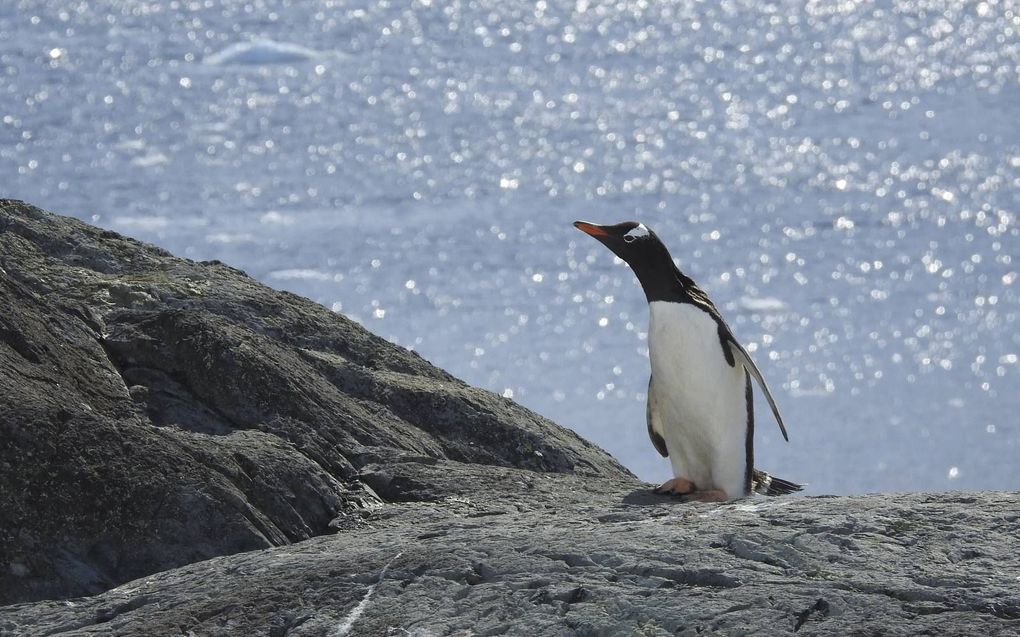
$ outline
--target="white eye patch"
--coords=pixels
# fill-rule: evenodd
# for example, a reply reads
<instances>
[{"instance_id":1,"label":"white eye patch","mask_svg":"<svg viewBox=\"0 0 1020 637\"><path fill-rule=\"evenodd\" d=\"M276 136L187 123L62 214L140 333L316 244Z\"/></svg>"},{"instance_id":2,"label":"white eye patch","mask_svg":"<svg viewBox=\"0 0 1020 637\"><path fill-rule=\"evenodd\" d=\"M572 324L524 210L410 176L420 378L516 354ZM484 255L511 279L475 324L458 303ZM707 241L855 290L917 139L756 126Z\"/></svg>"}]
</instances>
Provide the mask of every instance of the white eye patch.
<instances>
[{"instance_id":1,"label":"white eye patch","mask_svg":"<svg viewBox=\"0 0 1020 637\"><path fill-rule=\"evenodd\" d=\"M636 227L632 229L624 235L624 240L629 243L633 241L638 238L644 237L649 235L649 231L644 225L639 223Z\"/></svg>"}]
</instances>

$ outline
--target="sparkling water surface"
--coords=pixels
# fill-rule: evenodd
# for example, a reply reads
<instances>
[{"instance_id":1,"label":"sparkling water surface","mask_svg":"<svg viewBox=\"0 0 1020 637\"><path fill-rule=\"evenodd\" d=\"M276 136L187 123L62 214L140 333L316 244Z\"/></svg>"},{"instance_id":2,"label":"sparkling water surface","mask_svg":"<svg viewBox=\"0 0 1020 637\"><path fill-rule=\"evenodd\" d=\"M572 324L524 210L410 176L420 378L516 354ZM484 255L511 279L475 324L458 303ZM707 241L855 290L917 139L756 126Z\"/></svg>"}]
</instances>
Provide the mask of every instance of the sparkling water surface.
<instances>
[{"instance_id":1,"label":"sparkling water surface","mask_svg":"<svg viewBox=\"0 0 1020 637\"><path fill-rule=\"evenodd\" d=\"M792 437L787 445L758 396L757 465L820 492L1020 488L1020 297L1018 287L1020 176L1020 3L1016 2L572 2L419 2L25 1L0 4L0 193L152 242L193 259L221 259L276 287L302 294L351 317L476 385L502 393L592 439L647 480L664 480L670 471L646 438L644 404L648 373L646 302L630 270L570 222L639 219L656 230L685 272L705 287L771 383Z\"/></svg>"}]
</instances>

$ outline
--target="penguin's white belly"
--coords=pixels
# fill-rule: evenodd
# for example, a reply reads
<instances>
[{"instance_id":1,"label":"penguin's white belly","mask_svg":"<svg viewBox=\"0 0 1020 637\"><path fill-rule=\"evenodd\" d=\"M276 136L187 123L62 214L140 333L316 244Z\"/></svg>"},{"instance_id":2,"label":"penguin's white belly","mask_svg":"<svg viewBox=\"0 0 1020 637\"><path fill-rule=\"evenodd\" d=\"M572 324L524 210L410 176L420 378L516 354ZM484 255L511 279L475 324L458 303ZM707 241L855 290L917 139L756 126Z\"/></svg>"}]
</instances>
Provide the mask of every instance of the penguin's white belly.
<instances>
[{"instance_id":1,"label":"penguin's white belly","mask_svg":"<svg viewBox=\"0 0 1020 637\"><path fill-rule=\"evenodd\" d=\"M730 366L726 360L718 334L718 326L711 316L691 304L655 301L650 303L649 353L652 373L652 390L649 397L658 432L664 439L675 476L690 479L702 490L722 489L731 499L745 495L747 414L745 369L740 363Z\"/></svg>"}]
</instances>

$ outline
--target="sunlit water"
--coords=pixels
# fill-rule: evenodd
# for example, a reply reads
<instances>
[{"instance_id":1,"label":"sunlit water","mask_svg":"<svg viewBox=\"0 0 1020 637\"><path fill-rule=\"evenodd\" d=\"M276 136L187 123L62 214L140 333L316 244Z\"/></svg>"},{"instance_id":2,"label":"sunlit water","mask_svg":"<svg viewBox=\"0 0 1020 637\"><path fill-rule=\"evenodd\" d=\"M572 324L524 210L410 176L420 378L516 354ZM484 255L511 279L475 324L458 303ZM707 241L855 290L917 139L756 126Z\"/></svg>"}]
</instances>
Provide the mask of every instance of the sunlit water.
<instances>
[{"instance_id":1,"label":"sunlit water","mask_svg":"<svg viewBox=\"0 0 1020 637\"><path fill-rule=\"evenodd\" d=\"M0 192L132 235L196 259L219 258L278 288L292 290L342 312L473 383L503 393L598 442L645 479L664 480L669 470L647 441L644 420L647 308L630 270L569 222L642 219L666 241L681 267L708 290L772 383L792 436L785 445L759 397L758 465L820 493L957 488L1020 489L1020 325L1018 211L1020 183L1020 8L1016 2L719 2L399 2L29 1L0 4Z\"/></svg>"}]
</instances>

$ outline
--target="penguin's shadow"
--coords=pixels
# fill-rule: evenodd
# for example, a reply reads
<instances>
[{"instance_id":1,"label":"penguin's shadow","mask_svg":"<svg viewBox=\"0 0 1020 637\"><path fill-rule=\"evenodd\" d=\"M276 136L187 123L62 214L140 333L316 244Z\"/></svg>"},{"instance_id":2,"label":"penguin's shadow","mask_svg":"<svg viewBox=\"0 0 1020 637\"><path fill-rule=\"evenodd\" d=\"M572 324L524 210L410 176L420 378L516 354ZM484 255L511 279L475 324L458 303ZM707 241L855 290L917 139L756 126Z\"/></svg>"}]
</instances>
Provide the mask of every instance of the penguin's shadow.
<instances>
[{"instance_id":1,"label":"penguin's shadow","mask_svg":"<svg viewBox=\"0 0 1020 637\"><path fill-rule=\"evenodd\" d=\"M658 494L653 491L654 487L650 484L648 487L636 489L623 497L622 501L624 504L650 506L675 504L679 505L686 504L681 498L666 494Z\"/></svg>"}]
</instances>

